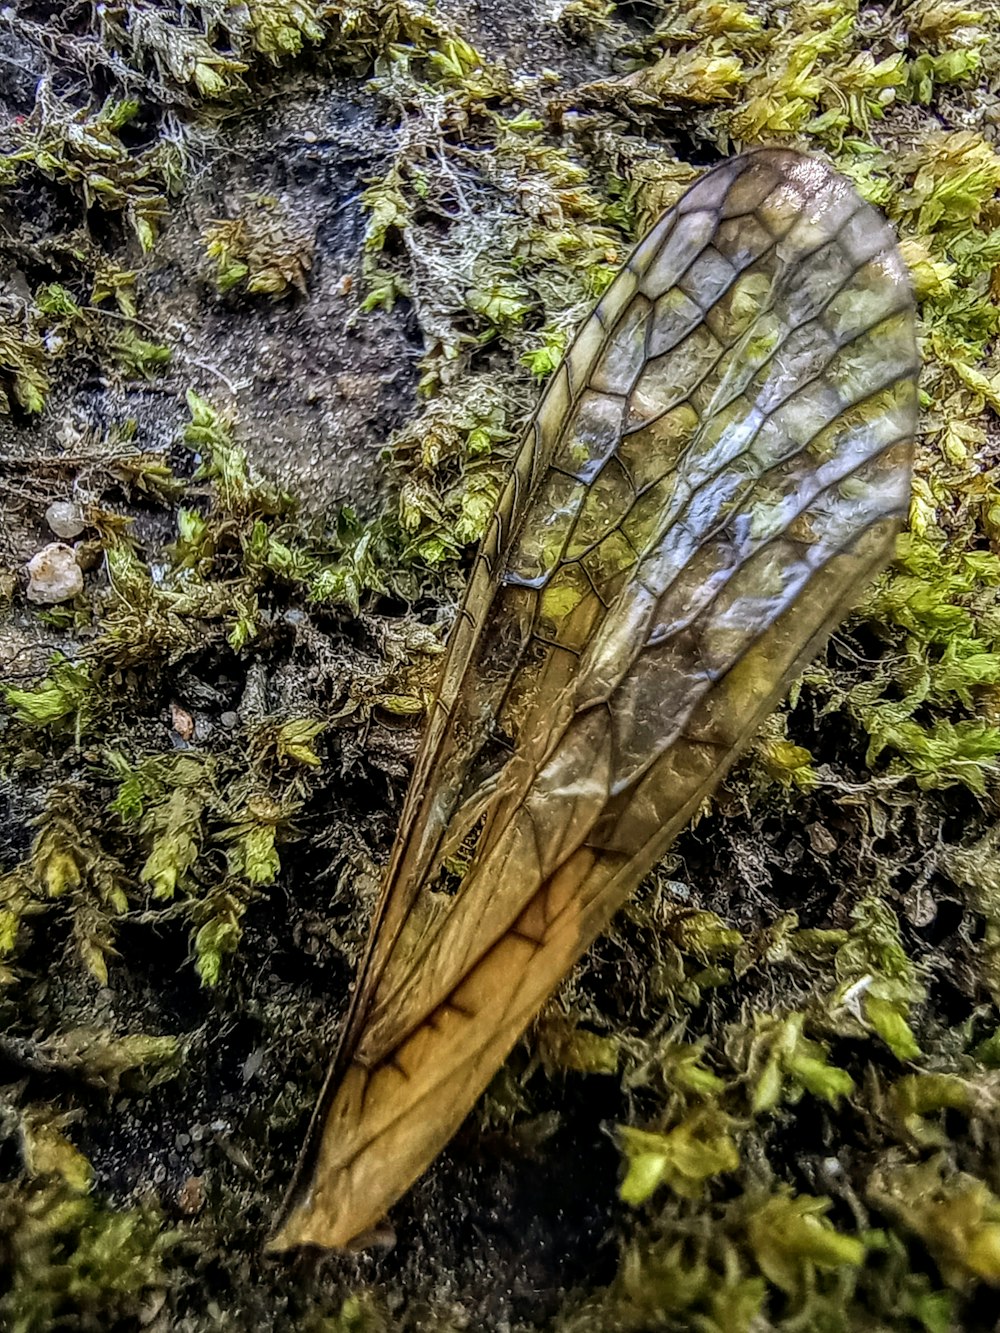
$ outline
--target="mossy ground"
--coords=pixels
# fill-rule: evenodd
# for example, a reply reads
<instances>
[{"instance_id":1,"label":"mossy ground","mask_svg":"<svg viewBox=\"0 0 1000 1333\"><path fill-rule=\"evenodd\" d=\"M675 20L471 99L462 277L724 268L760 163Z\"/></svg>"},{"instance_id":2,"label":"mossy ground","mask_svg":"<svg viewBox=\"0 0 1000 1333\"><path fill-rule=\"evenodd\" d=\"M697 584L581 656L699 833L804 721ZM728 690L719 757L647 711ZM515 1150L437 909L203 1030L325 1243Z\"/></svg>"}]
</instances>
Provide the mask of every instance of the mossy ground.
<instances>
[{"instance_id":1,"label":"mossy ground","mask_svg":"<svg viewBox=\"0 0 1000 1333\"><path fill-rule=\"evenodd\" d=\"M20 1333L57 1329L377 1329L957 1330L993 1328L1000 1273L1000 876L996 870L1000 547L997 426L1000 241L996 10L937 0L857 10L844 0L794 5L483 5L269 0L181 6L164 1L93 9L26 3L0 17L0 92L4 97L0 464L0 1323ZM349 1259L265 1260L260 1253L335 1036L467 558L492 506L507 449L574 327L646 223L708 162L759 141L792 143L828 154L898 225L921 301L925 412L911 522L898 559L698 822L529 1033L451 1147L394 1213L396 1249ZM49 538L43 511L56 498L79 505L84 594L47 611L26 602L22 563Z\"/></svg>"}]
</instances>

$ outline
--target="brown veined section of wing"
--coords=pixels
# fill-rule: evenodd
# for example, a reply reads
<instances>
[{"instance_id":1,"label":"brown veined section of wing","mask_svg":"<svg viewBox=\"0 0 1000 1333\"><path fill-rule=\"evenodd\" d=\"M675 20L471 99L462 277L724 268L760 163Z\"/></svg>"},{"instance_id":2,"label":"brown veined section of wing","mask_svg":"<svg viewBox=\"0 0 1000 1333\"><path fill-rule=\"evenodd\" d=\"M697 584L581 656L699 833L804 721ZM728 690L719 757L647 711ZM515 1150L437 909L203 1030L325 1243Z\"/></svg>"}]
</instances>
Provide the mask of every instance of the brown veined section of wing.
<instances>
[{"instance_id":1,"label":"brown veined section of wing","mask_svg":"<svg viewBox=\"0 0 1000 1333\"><path fill-rule=\"evenodd\" d=\"M912 296L891 230L839 175L813 159L785 150L759 150L712 169L646 236L582 328L539 406L473 570L416 770L347 1023L273 1247L344 1246L373 1226L448 1141L534 1014L699 807L891 551L908 499L918 369ZM461 847L469 861L454 892L441 887L441 868Z\"/></svg>"}]
</instances>

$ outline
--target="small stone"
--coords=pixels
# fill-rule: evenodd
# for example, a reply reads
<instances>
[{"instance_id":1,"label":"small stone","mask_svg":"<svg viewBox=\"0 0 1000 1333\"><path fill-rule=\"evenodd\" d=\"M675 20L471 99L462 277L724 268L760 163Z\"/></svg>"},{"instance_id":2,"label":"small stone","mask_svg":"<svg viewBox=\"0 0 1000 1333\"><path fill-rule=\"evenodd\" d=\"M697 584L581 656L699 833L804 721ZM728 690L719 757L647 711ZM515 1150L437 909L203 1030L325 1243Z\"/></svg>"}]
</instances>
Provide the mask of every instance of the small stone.
<instances>
[{"instance_id":1,"label":"small stone","mask_svg":"<svg viewBox=\"0 0 1000 1333\"><path fill-rule=\"evenodd\" d=\"M919 929L923 929L927 927L934 921L938 914L939 905L936 895L929 885L917 886L906 892L903 901L903 906L908 920Z\"/></svg>"},{"instance_id":2,"label":"small stone","mask_svg":"<svg viewBox=\"0 0 1000 1333\"><path fill-rule=\"evenodd\" d=\"M64 543L56 542L48 545L34 555L26 567L29 577L27 596L29 600L41 604L51 605L70 600L82 592L84 584L82 571L77 563L73 549Z\"/></svg>"},{"instance_id":3,"label":"small stone","mask_svg":"<svg viewBox=\"0 0 1000 1333\"><path fill-rule=\"evenodd\" d=\"M825 857L832 855L837 849L837 841L828 829L821 823L817 821L812 823L806 827L806 831L812 851L818 856Z\"/></svg>"},{"instance_id":4,"label":"small stone","mask_svg":"<svg viewBox=\"0 0 1000 1333\"><path fill-rule=\"evenodd\" d=\"M52 532L58 537L65 539L71 539L80 535L87 525L78 505L70 501L53 501L45 511L45 518Z\"/></svg>"},{"instance_id":5,"label":"small stone","mask_svg":"<svg viewBox=\"0 0 1000 1333\"><path fill-rule=\"evenodd\" d=\"M236 727L238 723L238 717L236 713L231 711L227 711L222 713L219 720L223 727L230 730Z\"/></svg>"},{"instance_id":6,"label":"small stone","mask_svg":"<svg viewBox=\"0 0 1000 1333\"><path fill-rule=\"evenodd\" d=\"M185 741L190 740L194 732L194 721L190 713L175 703L170 706L172 729Z\"/></svg>"},{"instance_id":7,"label":"small stone","mask_svg":"<svg viewBox=\"0 0 1000 1333\"><path fill-rule=\"evenodd\" d=\"M242 1077L244 1082L248 1082L258 1074L263 1065L265 1053L263 1047L253 1050L245 1061L242 1072Z\"/></svg>"},{"instance_id":8,"label":"small stone","mask_svg":"<svg viewBox=\"0 0 1000 1333\"><path fill-rule=\"evenodd\" d=\"M178 1192L177 1199L177 1206L182 1213L192 1216L201 1211L205 1200L204 1176L191 1176L184 1183Z\"/></svg>"}]
</instances>

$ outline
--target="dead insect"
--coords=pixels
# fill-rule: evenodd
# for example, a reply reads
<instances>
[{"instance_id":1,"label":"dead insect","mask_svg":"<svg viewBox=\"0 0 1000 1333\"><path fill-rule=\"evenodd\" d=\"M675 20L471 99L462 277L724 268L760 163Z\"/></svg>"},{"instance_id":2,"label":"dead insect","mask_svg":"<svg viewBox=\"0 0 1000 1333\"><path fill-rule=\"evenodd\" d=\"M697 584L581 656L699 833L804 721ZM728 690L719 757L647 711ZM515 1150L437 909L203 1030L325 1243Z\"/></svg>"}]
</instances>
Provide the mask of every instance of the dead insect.
<instances>
[{"instance_id":1,"label":"dead insect","mask_svg":"<svg viewBox=\"0 0 1000 1333\"><path fill-rule=\"evenodd\" d=\"M873 574L887 562L908 502L919 368L911 290L890 227L830 167L793 151L760 149L710 170L644 238L581 330L538 406L471 574L420 754L346 1025L272 1249L347 1246L376 1224L447 1143L535 1013L704 801Z\"/></svg>"}]
</instances>

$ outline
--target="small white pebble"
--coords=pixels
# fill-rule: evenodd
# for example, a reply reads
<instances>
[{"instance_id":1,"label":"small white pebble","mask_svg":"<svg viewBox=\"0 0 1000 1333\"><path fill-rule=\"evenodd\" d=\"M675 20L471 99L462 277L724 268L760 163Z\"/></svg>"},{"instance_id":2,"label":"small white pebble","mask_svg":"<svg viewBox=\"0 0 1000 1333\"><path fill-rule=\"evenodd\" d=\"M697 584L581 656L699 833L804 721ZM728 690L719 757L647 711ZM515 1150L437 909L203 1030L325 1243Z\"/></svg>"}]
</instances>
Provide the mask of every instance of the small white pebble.
<instances>
[{"instance_id":1,"label":"small white pebble","mask_svg":"<svg viewBox=\"0 0 1000 1333\"><path fill-rule=\"evenodd\" d=\"M71 501L55 501L48 506L45 512L46 521L54 534L58 537L65 539L71 539L77 537L87 526L79 507Z\"/></svg>"},{"instance_id":2,"label":"small white pebble","mask_svg":"<svg viewBox=\"0 0 1000 1333\"><path fill-rule=\"evenodd\" d=\"M70 600L82 592L84 584L83 573L77 562L72 548L61 542L55 542L48 545L34 555L26 567L29 578L27 596L30 601L42 604L55 604Z\"/></svg>"}]
</instances>

